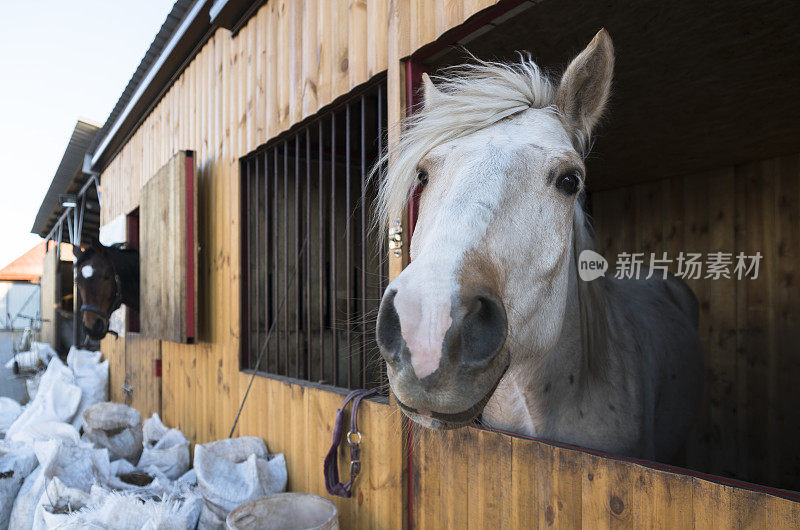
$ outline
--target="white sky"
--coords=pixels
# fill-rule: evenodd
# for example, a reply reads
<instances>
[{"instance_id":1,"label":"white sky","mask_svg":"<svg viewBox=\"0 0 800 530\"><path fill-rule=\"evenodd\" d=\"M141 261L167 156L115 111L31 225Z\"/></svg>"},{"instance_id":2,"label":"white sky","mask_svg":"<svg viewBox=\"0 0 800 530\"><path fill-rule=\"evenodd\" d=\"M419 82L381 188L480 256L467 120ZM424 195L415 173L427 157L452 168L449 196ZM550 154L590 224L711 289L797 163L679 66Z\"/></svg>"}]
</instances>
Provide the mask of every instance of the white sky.
<instances>
[{"instance_id":1,"label":"white sky","mask_svg":"<svg viewBox=\"0 0 800 530\"><path fill-rule=\"evenodd\" d=\"M29 233L36 214L61 159L77 119L81 118L102 125L172 7L173 0L0 0L0 269L39 242L40 238Z\"/></svg>"}]
</instances>

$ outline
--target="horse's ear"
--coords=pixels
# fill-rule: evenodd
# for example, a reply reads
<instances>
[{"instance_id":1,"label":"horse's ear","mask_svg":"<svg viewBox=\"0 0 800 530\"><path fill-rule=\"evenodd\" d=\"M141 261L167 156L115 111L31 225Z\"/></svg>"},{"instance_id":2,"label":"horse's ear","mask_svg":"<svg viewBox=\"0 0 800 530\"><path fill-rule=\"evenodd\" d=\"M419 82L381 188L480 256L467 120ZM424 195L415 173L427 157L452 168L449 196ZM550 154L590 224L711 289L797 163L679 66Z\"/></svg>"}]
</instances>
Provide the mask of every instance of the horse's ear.
<instances>
[{"instance_id":1,"label":"horse's ear","mask_svg":"<svg viewBox=\"0 0 800 530\"><path fill-rule=\"evenodd\" d=\"M79 245L74 245L73 243L72 248L72 252L74 256L76 261L80 260L84 252Z\"/></svg>"},{"instance_id":2,"label":"horse's ear","mask_svg":"<svg viewBox=\"0 0 800 530\"><path fill-rule=\"evenodd\" d=\"M441 92L435 86L427 73L423 73L422 78L423 92L424 106L427 107L431 106L441 94Z\"/></svg>"},{"instance_id":3,"label":"horse's ear","mask_svg":"<svg viewBox=\"0 0 800 530\"><path fill-rule=\"evenodd\" d=\"M106 248L99 240L96 239L92 241L90 248L97 252L97 253L102 255L105 254Z\"/></svg>"},{"instance_id":4,"label":"horse's ear","mask_svg":"<svg viewBox=\"0 0 800 530\"><path fill-rule=\"evenodd\" d=\"M570 126L587 139L603 113L610 93L614 64L614 51L612 41L606 29L601 29L583 51L570 63L562 77L556 95L556 105Z\"/></svg>"}]
</instances>

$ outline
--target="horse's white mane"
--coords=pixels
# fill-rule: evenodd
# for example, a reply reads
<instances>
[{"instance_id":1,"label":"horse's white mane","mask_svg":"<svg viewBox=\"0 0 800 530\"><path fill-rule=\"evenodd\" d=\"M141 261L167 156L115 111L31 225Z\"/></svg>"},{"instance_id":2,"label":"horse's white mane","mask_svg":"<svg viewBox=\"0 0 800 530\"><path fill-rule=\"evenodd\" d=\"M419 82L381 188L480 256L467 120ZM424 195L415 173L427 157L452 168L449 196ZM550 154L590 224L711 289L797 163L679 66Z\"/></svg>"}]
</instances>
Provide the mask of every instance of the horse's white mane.
<instances>
[{"instance_id":1,"label":"horse's white mane","mask_svg":"<svg viewBox=\"0 0 800 530\"><path fill-rule=\"evenodd\" d=\"M519 62L512 64L475 60L474 64L462 65L445 69L442 76L436 77L436 90L434 94L426 94L429 103L417 109L415 113L401 124L402 130L399 140L379 162L375 167L380 167L389 160L387 174L380 184L376 208L376 222L381 233L385 233L392 222L400 216L416 183L417 164L431 149L443 143L478 131L530 108L545 108L553 105L555 90L550 80L539 68L528 55L521 55Z\"/></svg>"}]
</instances>

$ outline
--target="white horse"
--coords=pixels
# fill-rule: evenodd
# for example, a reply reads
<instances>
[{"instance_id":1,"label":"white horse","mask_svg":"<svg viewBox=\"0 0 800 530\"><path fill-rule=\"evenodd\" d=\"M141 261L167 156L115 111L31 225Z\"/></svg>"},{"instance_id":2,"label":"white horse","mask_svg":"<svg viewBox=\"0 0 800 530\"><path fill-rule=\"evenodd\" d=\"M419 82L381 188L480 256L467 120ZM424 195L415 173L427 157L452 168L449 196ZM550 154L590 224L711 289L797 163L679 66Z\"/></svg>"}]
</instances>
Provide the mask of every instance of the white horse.
<instances>
[{"instance_id":1,"label":"white horse","mask_svg":"<svg viewBox=\"0 0 800 530\"><path fill-rule=\"evenodd\" d=\"M387 365L390 385L405 415L428 428L455 428L471 422L479 415L487 426L620 454L660 460L671 458L685 440L702 390L703 368L695 299L689 288L674 276L624 281L605 276L587 283L577 275L577 255L592 245L592 235L581 204L586 174L584 162L593 129L602 114L610 93L614 56L610 35L602 29L567 68L556 88L529 58L514 64L481 62L447 71L435 85L424 76L424 103L387 156L390 165L379 195L378 214L382 230L403 211L411 188L422 183L419 216L410 246L411 264L389 285L382 299L376 337Z\"/></svg>"}]
</instances>

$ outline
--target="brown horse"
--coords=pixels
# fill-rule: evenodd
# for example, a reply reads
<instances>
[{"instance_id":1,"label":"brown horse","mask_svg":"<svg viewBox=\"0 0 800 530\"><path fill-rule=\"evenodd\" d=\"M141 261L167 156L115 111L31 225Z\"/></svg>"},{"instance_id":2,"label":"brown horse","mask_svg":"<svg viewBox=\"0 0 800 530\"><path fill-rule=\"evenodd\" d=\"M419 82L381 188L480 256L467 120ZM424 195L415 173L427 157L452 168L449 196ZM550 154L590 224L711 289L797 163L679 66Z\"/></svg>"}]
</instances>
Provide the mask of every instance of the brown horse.
<instances>
[{"instance_id":1,"label":"brown horse","mask_svg":"<svg viewBox=\"0 0 800 530\"><path fill-rule=\"evenodd\" d=\"M97 242L85 250L75 247L75 280L83 302L80 311L85 330L92 339L99 340L107 335L110 315L124 303L136 311L139 311L139 255L138 251L122 247L118 244L106 247Z\"/></svg>"}]
</instances>

